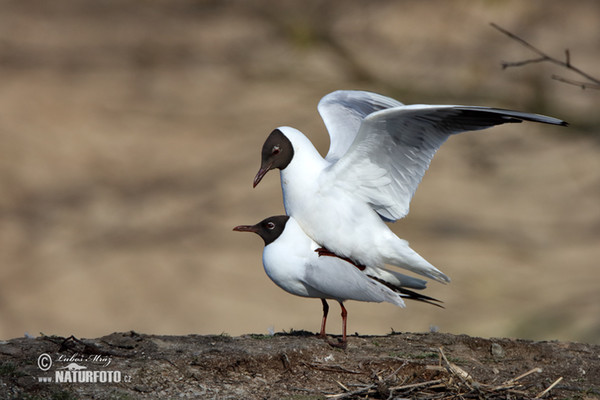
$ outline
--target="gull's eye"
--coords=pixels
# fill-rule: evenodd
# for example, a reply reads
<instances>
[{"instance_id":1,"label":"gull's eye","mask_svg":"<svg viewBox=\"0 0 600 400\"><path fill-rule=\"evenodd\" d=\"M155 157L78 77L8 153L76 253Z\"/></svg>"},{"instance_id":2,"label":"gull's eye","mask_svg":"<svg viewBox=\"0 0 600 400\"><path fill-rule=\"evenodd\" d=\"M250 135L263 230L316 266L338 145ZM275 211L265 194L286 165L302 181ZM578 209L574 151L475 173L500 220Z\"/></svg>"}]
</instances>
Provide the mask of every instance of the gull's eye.
<instances>
[{"instance_id":1,"label":"gull's eye","mask_svg":"<svg viewBox=\"0 0 600 400\"><path fill-rule=\"evenodd\" d=\"M276 145L277 146L273 146L272 153L272 155L276 155L280 153L280 146Z\"/></svg>"},{"instance_id":2,"label":"gull's eye","mask_svg":"<svg viewBox=\"0 0 600 400\"><path fill-rule=\"evenodd\" d=\"M272 222L268 222L266 225L269 230L271 230L275 228L275 224Z\"/></svg>"}]
</instances>

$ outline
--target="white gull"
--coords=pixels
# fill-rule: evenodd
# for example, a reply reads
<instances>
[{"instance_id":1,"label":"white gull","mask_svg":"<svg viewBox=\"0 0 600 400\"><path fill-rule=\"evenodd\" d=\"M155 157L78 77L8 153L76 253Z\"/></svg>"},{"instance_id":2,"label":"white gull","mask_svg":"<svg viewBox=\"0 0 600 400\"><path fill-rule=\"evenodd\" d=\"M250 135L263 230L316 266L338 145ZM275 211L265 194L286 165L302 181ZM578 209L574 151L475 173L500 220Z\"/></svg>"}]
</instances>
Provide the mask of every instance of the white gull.
<instances>
[{"instance_id":1,"label":"white gull","mask_svg":"<svg viewBox=\"0 0 600 400\"><path fill-rule=\"evenodd\" d=\"M405 306L403 298L422 301L439 306L436 299L417 293L409 289L425 289L426 281L381 268L357 266L349 261L336 256L319 253L319 245L307 236L293 218L282 215L267 218L254 225L243 225L235 227L234 231L254 232L264 240L263 261L265 272L274 283L287 292L298 296L321 299L323 307L323 315L320 336L325 338L326 321L329 308L326 299L332 299L339 302L342 312L342 340L338 343L329 343L336 346L346 347L346 336L347 312L343 304L344 300L354 300L368 302L387 302L401 307Z\"/></svg>"},{"instance_id":2,"label":"white gull","mask_svg":"<svg viewBox=\"0 0 600 400\"><path fill-rule=\"evenodd\" d=\"M487 107L448 105L405 105L393 99L373 93L360 91L337 91L325 96L320 102L318 108L330 135L331 145L326 157L321 156L307 137L292 127L279 127L269 135L262 148L261 166L254 180L255 187L268 171L276 168L280 169L284 206L287 214L293 217L309 237L332 253L353 260L356 264L380 267L387 263L442 282L449 282L449 278L409 247L408 242L397 237L385 224L407 216L410 202L436 151L451 135L467 131L483 129L501 124L528 121L557 125L567 125L564 121L546 116Z\"/></svg>"}]
</instances>

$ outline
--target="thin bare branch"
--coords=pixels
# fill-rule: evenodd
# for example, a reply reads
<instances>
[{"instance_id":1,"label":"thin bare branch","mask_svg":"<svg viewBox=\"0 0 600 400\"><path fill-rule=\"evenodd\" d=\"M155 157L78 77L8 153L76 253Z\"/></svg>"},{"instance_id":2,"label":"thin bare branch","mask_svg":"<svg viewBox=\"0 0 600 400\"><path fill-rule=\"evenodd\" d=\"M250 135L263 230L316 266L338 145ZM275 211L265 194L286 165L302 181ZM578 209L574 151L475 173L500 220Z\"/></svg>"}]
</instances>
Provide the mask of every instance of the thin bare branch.
<instances>
[{"instance_id":1,"label":"thin bare branch","mask_svg":"<svg viewBox=\"0 0 600 400\"><path fill-rule=\"evenodd\" d=\"M572 85L580 87L582 89L591 89L600 90L600 85L598 84L584 82L565 78L558 75L552 75L551 78L558 81Z\"/></svg>"},{"instance_id":2,"label":"thin bare branch","mask_svg":"<svg viewBox=\"0 0 600 400\"><path fill-rule=\"evenodd\" d=\"M509 67L517 67L533 63L537 63L547 61L549 60L545 57L539 57L541 58L531 59L515 62L502 62L501 64L503 69L505 69Z\"/></svg>"},{"instance_id":3,"label":"thin bare branch","mask_svg":"<svg viewBox=\"0 0 600 400\"><path fill-rule=\"evenodd\" d=\"M563 78L557 78L555 74L552 78L563 82L578 86L582 88L600 89L600 80L594 77L574 66L571 62L571 57L570 52L567 48L565 51L565 60L563 61L548 55L544 52L520 37L494 23L490 23L492 27L529 49L541 57L538 58L515 62L502 62L502 68L505 69L509 67L518 67L532 63L547 62L553 63L570 70L589 81L590 82L580 82Z\"/></svg>"},{"instance_id":4,"label":"thin bare branch","mask_svg":"<svg viewBox=\"0 0 600 400\"><path fill-rule=\"evenodd\" d=\"M524 46L528 48L542 57L547 58L549 57L543 52L532 45L528 42L518 36L503 28L494 23L491 23L491 26L498 30L512 39L520 43Z\"/></svg>"}]
</instances>

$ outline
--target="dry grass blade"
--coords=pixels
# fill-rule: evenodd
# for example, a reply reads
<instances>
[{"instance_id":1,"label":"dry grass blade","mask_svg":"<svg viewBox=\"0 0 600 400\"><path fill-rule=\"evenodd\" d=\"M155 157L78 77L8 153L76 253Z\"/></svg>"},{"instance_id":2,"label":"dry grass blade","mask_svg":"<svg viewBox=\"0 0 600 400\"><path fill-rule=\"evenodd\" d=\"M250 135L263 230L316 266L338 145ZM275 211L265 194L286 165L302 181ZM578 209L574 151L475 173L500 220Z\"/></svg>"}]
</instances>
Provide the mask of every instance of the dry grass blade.
<instances>
[{"instance_id":1,"label":"dry grass blade","mask_svg":"<svg viewBox=\"0 0 600 400\"><path fill-rule=\"evenodd\" d=\"M433 380L424 382L411 384L392 387L389 389L392 391L403 391L403 390L419 388L427 387L439 384L443 382L442 378L437 380Z\"/></svg>"},{"instance_id":2,"label":"dry grass blade","mask_svg":"<svg viewBox=\"0 0 600 400\"><path fill-rule=\"evenodd\" d=\"M449 360L442 347L438 348L439 358L438 365L426 365L424 371L436 371L437 376L428 375L430 380L421 382L405 383L413 378L405 377L404 382L398 382L398 372L407 365L407 361L388 375L384 374L383 370L371 371L373 383L356 385L350 384L343 384L335 379L335 383L345 391L343 393L331 394L326 394L325 398L337 400L366 398L383 399L401 398L405 397L436 400L460 398L461 399L506 399L510 398L533 399L540 399L545 396L562 381L562 377L558 378L549 386L535 397L531 390L531 376L543 372L542 368L533 368L517 376L505 380L500 384L489 384L481 383L475 379L473 375ZM354 386L355 390L349 390Z\"/></svg>"},{"instance_id":3,"label":"dry grass blade","mask_svg":"<svg viewBox=\"0 0 600 400\"><path fill-rule=\"evenodd\" d=\"M507 382L513 383L533 373L541 373L543 370L541 368L537 367L538 368L534 368L522 374L517 377L512 379Z\"/></svg>"},{"instance_id":4,"label":"dry grass blade","mask_svg":"<svg viewBox=\"0 0 600 400\"><path fill-rule=\"evenodd\" d=\"M338 394L330 395L326 395L325 397L329 399L337 400L342 399L349 398L356 395L361 395L368 392L376 387L372 384L356 390L350 392Z\"/></svg>"},{"instance_id":5,"label":"dry grass blade","mask_svg":"<svg viewBox=\"0 0 600 400\"><path fill-rule=\"evenodd\" d=\"M335 394L331 395L327 395L324 397L331 399L342 399L347 398L358 395L367 394L371 391L376 392L379 384L383 388L384 388L391 392L395 388L388 388L387 383L396 377L397 373L408 363L404 362L401 366L397 368L391 373L387 377L383 378L379 375L382 371L373 372L373 375L376 377L377 383L372 384L364 386L354 391L350 391L347 386L336 380L335 381L346 393ZM423 386L423 384L416 384L419 386Z\"/></svg>"},{"instance_id":6,"label":"dry grass blade","mask_svg":"<svg viewBox=\"0 0 600 400\"><path fill-rule=\"evenodd\" d=\"M536 399L542 398L544 396L551 390L559 383L563 380L563 377L559 377L558 379L553 382L550 386L536 396Z\"/></svg>"},{"instance_id":7,"label":"dry grass blade","mask_svg":"<svg viewBox=\"0 0 600 400\"><path fill-rule=\"evenodd\" d=\"M490 389L492 391L513 390L516 386L517 387L521 385L518 381L534 373L541 373L543 370L540 368L534 368L514 378L512 378L505 382L500 385L495 386Z\"/></svg>"},{"instance_id":8,"label":"dry grass blade","mask_svg":"<svg viewBox=\"0 0 600 400\"><path fill-rule=\"evenodd\" d=\"M351 391L350 390L350 389L343 384L337 380L334 380L341 388L347 392Z\"/></svg>"},{"instance_id":9,"label":"dry grass blade","mask_svg":"<svg viewBox=\"0 0 600 400\"><path fill-rule=\"evenodd\" d=\"M475 382L472 376L467 372L455 364L450 362L447 358L442 348L440 346L439 351L440 355L446 365L446 369L448 369L452 374L456 376L464 382L467 383L471 383Z\"/></svg>"},{"instance_id":10,"label":"dry grass blade","mask_svg":"<svg viewBox=\"0 0 600 400\"><path fill-rule=\"evenodd\" d=\"M304 365L313 369L314 369L327 372L338 372L354 374L361 374L361 372L347 369L339 365L331 365L325 366L320 364L314 363L301 363Z\"/></svg>"}]
</instances>

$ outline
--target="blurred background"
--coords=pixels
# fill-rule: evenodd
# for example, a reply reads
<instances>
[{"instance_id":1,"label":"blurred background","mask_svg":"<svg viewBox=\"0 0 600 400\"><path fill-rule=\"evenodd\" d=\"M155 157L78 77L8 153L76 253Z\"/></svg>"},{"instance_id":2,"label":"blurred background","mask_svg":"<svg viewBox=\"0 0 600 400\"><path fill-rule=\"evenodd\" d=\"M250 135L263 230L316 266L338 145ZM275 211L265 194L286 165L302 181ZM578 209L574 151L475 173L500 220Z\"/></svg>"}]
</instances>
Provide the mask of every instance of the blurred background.
<instances>
[{"instance_id":1,"label":"blurred background","mask_svg":"<svg viewBox=\"0 0 600 400\"><path fill-rule=\"evenodd\" d=\"M290 125L304 131L324 155L328 149L328 137L315 107L322 96L336 89L368 89L410 103L485 105L546 114L570 121L570 128L516 123L452 138L440 149L414 198L409 216L392 227L418 252L452 278L451 285L431 283L425 294L444 300L445 310L410 302L405 310L391 305L348 302L349 332L364 334L430 330L484 336L600 342L600 90L584 90L551 79L551 74L578 77L547 62L502 70L500 63L537 57L490 26L493 21L561 59L567 47L575 66L600 76L600 2L580 0L567 5L564 1L291 1L93 0L24 1L4 0L0 6L0 339L44 333L91 338L128 329L151 334L239 334L297 329L319 331L321 302L290 296L272 284L261 267L262 240L255 236L231 231L235 225L250 224L283 211L278 172L271 172L256 189L251 189L263 141L275 126ZM327 332L338 335L341 330L338 306L333 304Z\"/></svg>"}]
</instances>

